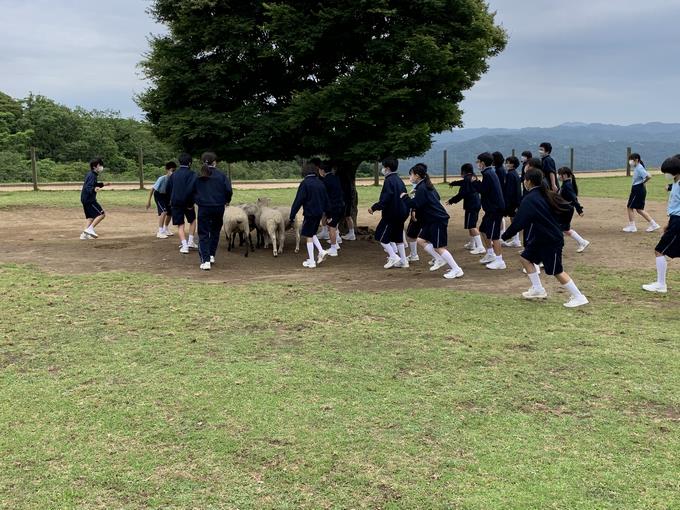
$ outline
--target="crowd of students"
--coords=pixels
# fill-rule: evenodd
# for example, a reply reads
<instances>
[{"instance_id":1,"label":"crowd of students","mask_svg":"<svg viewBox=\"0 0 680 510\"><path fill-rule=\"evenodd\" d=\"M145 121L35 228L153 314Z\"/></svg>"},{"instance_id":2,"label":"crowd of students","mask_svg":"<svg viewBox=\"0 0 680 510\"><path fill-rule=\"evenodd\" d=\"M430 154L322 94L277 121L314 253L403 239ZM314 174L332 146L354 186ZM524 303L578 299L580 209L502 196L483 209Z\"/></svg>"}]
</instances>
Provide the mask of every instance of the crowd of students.
<instances>
[{"instance_id":1,"label":"crowd of students","mask_svg":"<svg viewBox=\"0 0 680 510\"><path fill-rule=\"evenodd\" d=\"M577 243L577 252L582 252L591 244L571 227L574 212L583 217L583 208L578 200L578 187L572 170L568 167L556 168L550 143L542 143L536 159L529 150L522 153L521 160L513 156L506 158L499 152L479 154L476 161L477 173L471 163L461 166L461 179L449 184L459 191L446 202L451 205L463 202L464 217L463 226L470 236L465 246L472 255L483 255L479 262L489 269L499 271L506 269L503 247L523 248L519 259L532 285L522 296L527 299L543 299L548 296L540 280L541 267L547 275L554 276L570 294L570 299L563 305L570 308L584 305L589 302L561 266L565 234ZM374 235L387 255L384 269L405 268L419 260L418 246L430 255L430 272L449 267L443 276L449 280L465 275L448 248L448 214L424 164L420 163L409 169L410 192L398 173L398 160L389 156L382 162L384 181L379 200L367 209L369 214L382 213ZM209 270L215 259L225 208L231 201L233 193L229 179L216 168L217 156L208 151L201 156L202 167L198 175L191 170L192 158L187 153L179 156L179 168L172 161L166 165L166 173L154 183L147 202L147 210L153 197L158 211L158 238L164 239L171 235L169 221L178 228L181 254L198 249L201 270ZM307 268L314 268L328 257L337 257L343 240L356 240L352 215L353 192L337 178L331 163L315 158L303 167L303 177L291 208L289 221L293 223L299 210L303 211L302 236L306 239L307 257L302 264ZM664 160L661 170L669 180L668 224L656 248L657 281L643 286L644 291L666 293L667 258L680 257L680 154ZM103 160L95 159L91 163L80 195L88 225L79 237L84 240L98 237L94 229L106 216L97 199L97 191L104 185L98 182L98 176L103 170ZM632 154L630 162L633 172L633 182L628 205L629 222L624 232L635 233L634 212L638 213L649 222L648 233L661 228L645 211L646 183L651 179L639 154ZM339 236L338 225L344 221L348 230L345 236ZM327 238L331 246L326 250L320 242ZM199 244L195 242L197 225Z\"/></svg>"}]
</instances>

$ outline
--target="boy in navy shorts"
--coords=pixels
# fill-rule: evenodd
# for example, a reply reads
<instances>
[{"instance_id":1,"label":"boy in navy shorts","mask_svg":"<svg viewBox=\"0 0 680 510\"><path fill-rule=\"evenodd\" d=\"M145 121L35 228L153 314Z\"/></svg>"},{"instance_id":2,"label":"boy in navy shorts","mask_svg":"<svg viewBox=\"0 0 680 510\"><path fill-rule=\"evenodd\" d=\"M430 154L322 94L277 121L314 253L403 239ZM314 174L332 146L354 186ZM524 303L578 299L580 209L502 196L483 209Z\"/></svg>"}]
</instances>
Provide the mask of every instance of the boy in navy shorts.
<instances>
[{"instance_id":1,"label":"boy in navy shorts","mask_svg":"<svg viewBox=\"0 0 680 510\"><path fill-rule=\"evenodd\" d=\"M477 166L481 171L482 179L481 183L476 177L472 177L473 189L481 194L481 207L485 212L479 229L484 236L484 243L487 253L480 261L489 269L499 270L506 269L506 265L503 260L501 242L500 244L501 225L505 209L505 204L499 179L493 165L493 158L490 153L486 152L479 155L477 159Z\"/></svg>"},{"instance_id":2,"label":"boy in navy shorts","mask_svg":"<svg viewBox=\"0 0 680 510\"><path fill-rule=\"evenodd\" d=\"M307 238L306 243L309 258L302 263L305 268L314 268L323 262L329 253L324 250L316 234L319 228L324 213L329 221L335 222L330 209L330 203L325 186L317 176L317 170L314 165L308 163L302 168L303 179L299 186L295 199L292 205L289 219L292 223L301 207L303 208L303 223L301 235ZM314 247L318 250L318 259L314 259Z\"/></svg>"},{"instance_id":3,"label":"boy in navy shorts","mask_svg":"<svg viewBox=\"0 0 680 510\"><path fill-rule=\"evenodd\" d=\"M173 235L169 231L167 226L171 218L169 199L167 192L167 181L177 167L174 162L168 162L165 166L166 173L158 178L152 187L147 201L146 210L150 208L152 196L157 207L158 217L158 230L156 237L160 239L166 239L169 235Z\"/></svg>"},{"instance_id":4,"label":"boy in navy shorts","mask_svg":"<svg viewBox=\"0 0 680 510\"><path fill-rule=\"evenodd\" d=\"M87 222L87 226L82 232L80 236L81 240L93 239L98 237L94 229L105 217L105 212L101 205L97 202L97 191L105 185L97 180L99 174L104 170L103 161L101 158L96 158L90 161L90 169L85 178L81 192L81 201Z\"/></svg>"},{"instance_id":5,"label":"boy in navy shorts","mask_svg":"<svg viewBox=\"0 0 680 510\"><path fill-rule=\"evenodd\" d=\"M339 246L338 223L345 217L345 205L341 185L337 176L333 173L332 168L329 163L323 163L319 168L319 174L326 189L330 205L330 216L327 215L327 224L329 231L329 238L331 246L328 251L328 256L335 257L338 255Z\"/></svg>"},{"instance_id":6,"label":"boy in navy shorts","mask_svg":"<svg viewBox=\"0 0 680 510\"><path fill-rule=\"evenodd\" d=\"M196 215L194 207L194 199L193 194L197 177L190 167L192 163L192 158L188 153L184 153L179 156L180 167L168 178L166 192L170 199L170 203L173 225L178 226L178 232L181 243L180 249L180 253L185 254L189 253L189 248L198 249L198 245L194 241L194 236L196 229ZM188 240L185 232L185 220L190 224Z\"/></svg>"},{"instance_id":7,"label":"boy in navy shorts","mask_svg":"<svg viewBox=\"0 0 680 510\"><path fill-rule=\"evenodd\" d=\"M462 180L454 181L450 183L450 187L459 186L460 188L459 193L447 201L450 206L463 200L464 216L464 228L469 231L470 241L463 246L469 250L471 254L478 255L483 254L487 251L482 244L481 235L477 227L478 218L481 207L481 201L479 193L473 188L472 181L474 174L474 169L471 164L467 163L461 166L461 172Z\"/></svg>"}]
</instances>

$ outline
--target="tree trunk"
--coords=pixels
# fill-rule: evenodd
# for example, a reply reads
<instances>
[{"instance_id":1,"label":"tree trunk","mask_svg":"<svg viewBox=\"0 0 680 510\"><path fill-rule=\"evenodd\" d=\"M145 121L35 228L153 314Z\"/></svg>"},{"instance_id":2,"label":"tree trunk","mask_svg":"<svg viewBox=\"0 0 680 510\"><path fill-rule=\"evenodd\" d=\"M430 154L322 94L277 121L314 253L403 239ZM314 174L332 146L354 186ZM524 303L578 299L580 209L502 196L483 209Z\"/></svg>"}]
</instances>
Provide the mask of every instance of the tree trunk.
<instances>
[{"instance_id":1,"label":"tree trunk","mask_svg":"<svg viewBox=\"0 0 680 510\"><path fill-rule=\"evenodd\" d=\"M358 162L344 161L338 161L336 168L336 174L340 180L343 191L345 194L351 196L351 216L356 230L357 225L358 203L358 195L356 187L356 174L359 164ZM340 231L344 234L348 231L346 219L344 219L338 226Z\"/></svg>"}]
</instances>

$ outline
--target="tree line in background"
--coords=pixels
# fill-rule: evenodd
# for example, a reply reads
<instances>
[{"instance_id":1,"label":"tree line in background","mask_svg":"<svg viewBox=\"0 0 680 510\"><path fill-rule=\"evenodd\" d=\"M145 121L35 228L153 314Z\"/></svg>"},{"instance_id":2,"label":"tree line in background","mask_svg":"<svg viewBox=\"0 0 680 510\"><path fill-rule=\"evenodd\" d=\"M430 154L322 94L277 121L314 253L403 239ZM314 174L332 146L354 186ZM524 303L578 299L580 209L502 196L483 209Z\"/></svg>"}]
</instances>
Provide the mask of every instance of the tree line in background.
<instances>
[{"instance_id":1,"label":"tree line in background","mask_svg":"<svg viewBox=\"0 0 680 510\"><path fill-rule=\"evenodd\" d=\"M30 95L24 99L15 99L0 91L0 182L29 182L31 178L30 147L35 147L38 161L38 173L40 182L81 181L88 168L88 161L96 155L104 159L107 171L103 178L114 181L137 180L139 176L139 150L143 150L144 174L148 180L161 174L165 162L176 159L178 150L158 139L151 129L148 123L128 118L121 118L117 112L68 108L44 96ZM239 179L282 179L300 176L300 161L265 161L261 162L238 162L231 165L232 177ZM363 171L367 176L372 173L371 165L365 165Z\"/></svg>"}]
</instances>

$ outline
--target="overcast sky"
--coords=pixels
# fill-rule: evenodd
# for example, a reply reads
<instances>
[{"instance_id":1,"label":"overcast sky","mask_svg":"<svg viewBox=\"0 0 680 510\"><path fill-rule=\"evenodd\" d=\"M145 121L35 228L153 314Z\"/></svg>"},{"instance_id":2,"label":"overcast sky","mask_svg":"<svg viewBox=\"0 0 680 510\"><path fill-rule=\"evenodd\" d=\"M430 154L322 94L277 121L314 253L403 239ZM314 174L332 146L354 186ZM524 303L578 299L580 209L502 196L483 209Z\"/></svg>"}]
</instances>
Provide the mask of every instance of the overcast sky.
<instances>
[{"instance_id":1,"label":"overcast sky","mask_svg":"<svg viewBox=\"0 0 680 510\"><path fill-rule=\"evenodd\" d=\"M504 54L491 60L491 69L468 94L463 104L465 127L506 127L551 126L572 121L626 124L655 121L680 122L680 29L680 0L491 0L489 4L511 36ZM147 36L161 30L146 13L148 0L0 0L0 17L3 21L3 34L0 40L0 90L15 97L25 97L30 91L47 96L69 106L117 110L126 116L143 116L131 97L146 87L136 66L148 47Z\"/></svg>"}]
</instances>

